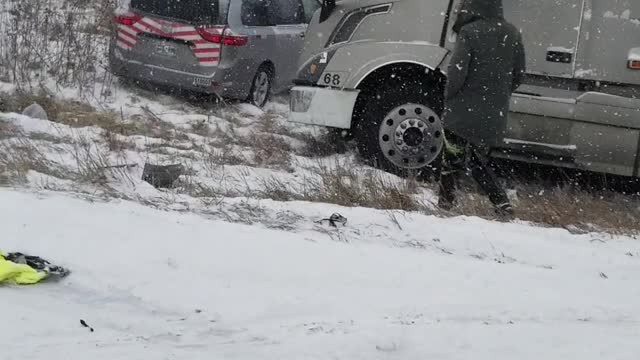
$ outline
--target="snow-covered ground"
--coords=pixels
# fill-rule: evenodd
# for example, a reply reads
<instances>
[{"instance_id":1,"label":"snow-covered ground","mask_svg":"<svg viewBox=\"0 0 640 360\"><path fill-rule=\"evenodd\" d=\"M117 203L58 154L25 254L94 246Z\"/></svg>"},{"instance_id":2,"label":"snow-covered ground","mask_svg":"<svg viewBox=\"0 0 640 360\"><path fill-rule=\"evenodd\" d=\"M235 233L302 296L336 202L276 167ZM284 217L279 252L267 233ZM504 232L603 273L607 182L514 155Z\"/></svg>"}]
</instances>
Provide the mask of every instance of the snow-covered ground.
<instances>
[{"instance_id":1,"label":"snow-covered ground","mask_svg":"<svg viewBox=\"0 0 640 360\"><path fill-rule=\"evenodd\" d=\"M0 113L0 122L17 129L4 138L0 135L0 156L27 149L25 156L43 159L43 166L31 166L19 185L32 189L92 193L104 191L104 187L95 188L94 179L86 179L82 172L99 170L105 178L108 195L131 199L158 207L209 214L216 213L222 218L247 221L236 217L237 211L220 213L220 205L238 206L256 198L273 198L274 193L280 198L307 199L337 190L335 180L344 188L358 187L357 191L371 198L367 184L375 182L375 188L404 189L406 180L364 165L356 159L353 151L342 154L313 147L313 139L321 139L327 130L287 122L288 109L286 97L277 97L263 109L240 103L223 106L214 106L205 102L190 105L184 98L155 93L116 82L112 86L112 99L95 105L117 114L116 124L81 126L69 120L62 122L57 119L42 120L14 113ZM142 180L144 163L161 164L183 164L187 170L173 190L158 190ZM407 193L412 201L425 209L433 205L434 197L429 184L421 184ZM286 218L251 214L253 221L275 223L280 226L308 215L309 211L303 206ZM77 95L72 91L60 91L58 99L77 100ZM0 90L13 91L11 84L0 84ZM133 127L135 130L118 132L119 127ZM281 204L285 211L289 210L287 204Z\"/></svg>"},{"instance_id":2,"label":"snow-covered ground","mask_svg":"<svg viewBox=\"0 0 640 360\"><path fill-rule=\"evenodd\" d=\"M397 213L392 222L387 211L294 203L288 205L322 213L339 211L349 218L347 226L336 229L316 224L285 230L269 229L262 225L235 224L182 212L156 210L130 201L89 201L83 196L46 192L36 193L5 189L0 190L0 224L3 250L18 250L44 256L74 271L63 281L27 287L0 286L0 305L2 359L262 359L636 359L640 350L640 280L640 243L629 238L598 235L572 235L563 230L532 227L525 224L501 224L473 218L444 219L408 213ZM275 203L263 203L266 211L279 212ZM96 332L81 327L80 318L86 321Z\"/></svg>"},{"instance_id":3,"label":"snow-covered ground","mask_svg":"<svg viewBox=\"0 0 640 360\"><path fill-rule=\"evenodd\" d=\"M0 155L26 156L9 161L25 179L14 179L11 188L0 188L0 249L38 254L74 271L66 280L28 287L0 286L0 359L107 359L111 360L210 359L636 359L640 349L637 338L640 333L640 243L634 238L595 233L576 235L562 229L543 228L520 221L505 224L472 217L442 218L415 212L339 206L320 202L275 201L264 184L280 184L282 191L293 193L332 189L322 176L344 177L343 186L377 177L402 187L404 180L363 165L350 153L310 153L306 142L323 135L316 129L286 123L286 101L276 99L263 110L240 104L216 108L190 104L179 98L151 93L114 83L111 100L92 105L119 113L118 126L134 126L132 133L113 133L113 124L86 126L58 119L40 120L13 113L0 114L0 124L9 129L0 139ZM157 189L141 180L143 163L183 163L189 168L176 189ZM411 198L428 209L435 196L426 184L411 191ZM336 212L348 218L346 226L335 228L315 222ZM254 144L263 136L280 139L283 143ZM57 98L75 99L77 95L61 90ZM95 329L94 333L80 325L81 318ZM12 91L11 84L0 84L0 89ZM276 145L285 153L270 152Z\"/></svg>"}]
</instances>

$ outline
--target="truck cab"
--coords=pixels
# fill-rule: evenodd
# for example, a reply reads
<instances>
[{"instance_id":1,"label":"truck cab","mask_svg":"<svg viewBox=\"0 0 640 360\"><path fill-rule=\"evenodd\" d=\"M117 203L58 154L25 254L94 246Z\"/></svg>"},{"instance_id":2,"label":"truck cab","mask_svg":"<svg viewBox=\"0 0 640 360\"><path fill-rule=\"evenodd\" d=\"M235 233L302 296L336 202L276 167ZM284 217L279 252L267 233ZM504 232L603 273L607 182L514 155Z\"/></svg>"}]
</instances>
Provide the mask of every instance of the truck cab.
<instances>
[{"instance_id":1,"label":"truck cab","mask_svg":"<svg viewBox=\"0 0 640 360\"><path fill-rule=\"evenodd\" d=\"M426 170L435 163L443 146L442 114L444 84L450 51L455 46L456 36L451 29L458 0L392 0L338 1L326 0L309 25L291 99L290 121L347 130L353 134L363 157L383 169L395 172ZM640 177L640 3L630 0L548 0L538 1L515 0L504 2L505 18L519 28L523 36L527 60L527 74L523 85L513 94L506 135L500 145L489 151L493 157L627 176Z\"/></svg>"}]
</instances>

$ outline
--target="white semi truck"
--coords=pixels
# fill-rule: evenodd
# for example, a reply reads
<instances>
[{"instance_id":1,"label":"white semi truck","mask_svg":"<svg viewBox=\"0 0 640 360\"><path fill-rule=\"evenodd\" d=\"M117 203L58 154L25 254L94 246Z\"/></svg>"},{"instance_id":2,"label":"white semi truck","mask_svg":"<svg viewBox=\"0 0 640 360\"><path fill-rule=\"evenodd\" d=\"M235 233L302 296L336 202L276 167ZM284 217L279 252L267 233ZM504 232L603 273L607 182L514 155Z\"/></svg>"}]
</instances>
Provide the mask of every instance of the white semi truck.
<instances>
[{"instance_id":1,"label":"white semi truck","mask_svg":"<svg viewBox=\"0 0 640 360\"><path fill-rule=\"evenodd\" d=\"M442 148L442 128L443 92L449 55L457 39L451 29L458 0L325 0L322 9L316 13L309 26L292 94L290 121L352 131L361 154L388 170L423 169L433 163ZM505 17L522 31L527 55L527 75L524 83L513 95L506 136L501 145L491 150L491 156L516 160L640 178L640 0L504 0Z\"/></svg>"}]
</instances>

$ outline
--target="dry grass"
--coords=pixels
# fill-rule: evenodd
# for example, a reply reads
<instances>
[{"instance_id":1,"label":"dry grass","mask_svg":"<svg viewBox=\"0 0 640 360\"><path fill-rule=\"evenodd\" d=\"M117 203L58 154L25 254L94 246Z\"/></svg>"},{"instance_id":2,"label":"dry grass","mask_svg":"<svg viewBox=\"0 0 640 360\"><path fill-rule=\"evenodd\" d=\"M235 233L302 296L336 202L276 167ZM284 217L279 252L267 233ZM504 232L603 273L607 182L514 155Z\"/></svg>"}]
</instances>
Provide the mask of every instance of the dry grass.
<instances>
[{"instance_id":1,"label":"dry grass","mask_svg":"<svg viewBox=\"0 0 640 360\"><path fill-rule=\"evenodd\" d=\"M302 147L295 150L297 155L310 158L325 157L337 154L343 154L349 151L355 152L355 144L351 142L352 136L348 134L343 135L343 130L337 129L318 129L318 133L314 134L304 133L294 133L290 134L291 137L303 143Z\"/></svg>"},{"instance_id":2,"label":"dry grass","mask_svg":"<svg viewBox=\"0 0 640 360\"><path fill-rule=\"evenodd\" d=\"M40 104L46 111L50 121L78 128L93 126L105 130L104 137L113 149L123 149L132 148L129 144L119 143L116 135L130 136L138 135L162 139L169 141L190 141L188 135L176 129L172 124L160 119L148 109L142 114L133 115L130 119L122 119L120 115L112 111L100 111L85 103L73 100L57 99L44 93L30 93L16 92L11 94L5 93L0 93L0 112L13 112L20 113L28 106L34 103ZM0 134L4 131L0 127Z\"/></svg>"},{"instance_id":3,"label":"dry grass","mask_svg":"<svg viewBox=\"0 0 640 360\"><path fill-rule=\"evenodd\" d=\"M75 162L74 180L83 183L87 183L97 185L106 185L108 182L108 174L113 165L110 162L108 153L102 150L99 145L85 139L79 138L70 149Z\"/></svg>"},{"instance_id":4,"label":"dry grass","mask_svg":"<svg viewBox=\"0 0 640 360\"><path fill-rule=\"evenodd\" d=\"M300 134L295 137L304 143L303 147L296 150L296 154L301 156L310 158L319 157L326 157L342 151L345 147L340 142L336 141L337 139L329 133L326 133L320 136L315 136L308 134Z\"/></svg>"},{"instance_id":5,"label":"dry grass","mask_svg":"<svg viewBox=\"0 0 640 360\"><path fill-rule=\"evenodd\" d=\"M179 193L188 195L199 200L206 206L211 206L220 203L223 199L223 193L215 187L195 182L188 176L183 176L175 182L175 190Z\"/></svg>"},{"instance_id":6,"label":"dry grass","mask_svg":"<svg viewBox=\"0 0 640 360\"><path fill-rule=\"evenodd\" d=\"M572 226L585 231L591 231L599 229L616 233L640 233L640 198L612 193L599 194L568 188L556 188L549 191L541 192L522 191L518 203L519 217L525 220L552 226L565 227Z\"/></svg>"},{"instance_id":7,"label":"dry grass","mask_svg":"<svg viewBox=\"0 0 640 360\"><path fill-rule=\"evenodd\" d=\"M283 169L288 171L292 171L291 162L291 146L280 136L261 133L262 134L254 134L246 139L247 140L246 145L251 147L253 152L253 157L252 162L257 166L261 167Z\"/></svg>"},{"instance_id":8,"label":"dry grass","mask_svg":"<svg viewBox=\"0 0 640 360\"><path fill-rule=\"evenodd\" d=\"M271 134L275 134L289 136L291 135L285 126L283 126L280 121L282 115L274 113L268 112L259 117L257 121L257 129L261 132Z\"/></svg>"},{"instance_id":9,"label":"dry grass","mask_svg":"<svg viewBox=\"0 0 640 360\"><path fill-rule=\"evenodd\" d=\"M132 143L126 140L119 134L107 130L103 132L103 136L109 150L110 151L118 153L122 153L126 150L135 150L136 146Z\"/></svg>"},{"instance_id":10,"label":"dry grass","mask_svg":"<svg viewBox=\"0 0 640 360\"><path fill-rule=\"evenodd\" d=\"M415 199L415 195L419 191L414 181L397 179L375 171L359 171L351 167L339 165L334 167L322 166L317 169L314 177L303 179L300 184L292 188L292 184L284 181L277 177L265 178L259 185L258 190L251 191L252 195L261 198L267 198L279 201L299 201L320 202L352 207L353 206L388 210L429 211L426 207Z\"/></svg>"},{"instance_id":11,"label":"dry grass","mask_svg":"<svg viewBox=\"0 0 640 360\"><path fill-rule=\"evenodd\" d=\"M76 139L67 139L65 143L54 137L52 142L46 142L51 135L45 134L32 134L26 135L19 132L11 137L0 142L0 174L3 183L21 184L26 182L29 171L33 171L60 179L70 180L83 184L90 184L102 186L106 186L110 177L117 175L126 176L122 166L114 165L110 159L108 151L92 141L81 137ZM72 156L74 161L70 164L61 164L54 160L58 157L56 153L64 153Z\"/></svg>"},{"instance_id":12,"label":"dry grass","mask_svg":"<svg viewBox=\"0 0 640 360\"><path fill-rule=\"evenodd\" d=\"M318 129L319 134L299 133L292 132L281 123L281 115L272 113L265 113L258 121L258 127L259 131L266 134L278 135L300 141L305 145L301 148L294 150L297 155L311 158L316 157L324 157L338 153L346 152L346 141L342 139L339 130L327 129Z\"/></svg>"},{"instance_id":13,"label":"dry grass","mask_svg":"<svg viewBox=\"0 0 640 360\"><path fill-rule=\"evenodd\" d=\"M211 130L209 124L205 121L199 121L192 124L191 125L191 129L194 134L200 135L204 137L209 137L211 134Z\"/></svg>"},{"instance_id":14,"label":"dry grass","mask_svg":"<svg viewBox=\"0 0 640 360\"><path fill-rule=\"evenodd\" d=\"M60 144L69 143L73 141L71 137L67 136L58 136L47 133L41 132L30 132L28 136L30 140L35 141L39 141L48 142L54 144Z\"/></svg>"},{"instance_id":15,"label":"dry grass","mask_svg":"<svg viewBox=\"0 0 640 360\"><path fill-rule=\"evenodd\" d=\"M214 165L238 165L242 164L260 167L292 171L292 148L282 135L268 133L257 130L252 131L247 135L240 135L236 130L234 124L230 123L224 130L217 125L210 133L211 140L209 145L220 150L208 155L207 163ZM246 148L252 152L251 158L246 158L234 150L234 146ZM260 125L257 128L264 128L265 125Z\"/></svg>"},{"instance_id":16,"label":"dry grass","mask_svg":"<svg viewBox=\"0 0 640 360\"><path fill-rule=\"evenodd\" d=\"M0 163L0 186L5 186L9 184L10 183L10 179L7 173L7 171Z\"/></svg>"},{"instance_id":17,"label":"dry grass","mask_svg":"<svg viewBox=\"0 0 640 360\"><path fill-rule=\"evenodd\" d=\"M232 145L228 145L221 148L214 148L204 153L202 161L209 175L215 173L219 167L227 165L233 166L247 164L247 160L242 154L235 150Z\"/></svg>"},{"instance_id":18,"label":"dry grass","mask_svg":"<svg viewBox=\"0 0 640 360\"><path fill-rule=\"evenodd\" d=\"M599 192L582 190L568 185L552 187L519 183L516 185L517 195L514 205L518 219L546 226L566 228L573 232L604 231L611 233L626 234L640 234L640 198L636 196L604 191ZM477 216L490 219L496 218L492 205L485 196L476 192L472 189L468 189L459 192L458 204L453 210L454 214L470 216Z\"/></svg>"},{"instance_id":19,"label":"dry grass","mask_svg":"<svg viewBox=\"0 0 640 360\"><path fill-rule=\"evenodd\" d=\"M11 123L4 121L0 119L0 140L12 137L19 131L18 127Z\"/></svg>"},{"instance_id":20,"label":"dry grass","mask_svg":"<svg viewBox=\"0 0 640 360\"><path fill-rule=\"evenodd\" d=\"M217 123L213 130L209 130L211 131L210 135L211 139L210 144L211 146L221 148L229 146L238 144L238 136L236 132L235 127L231 122L226 129L222 129Z\"/></svg>"},{"instance_id":21,"label":"dry grass","mask_svg":"<svg viewBox=\"0 0 640 360\"><path fill-rule=\"evenodd\" d=\"M0 143L0 168L4 178L4 183L22 183L26 181L27 175L30 170L60 178L67 178L63 169L49 159L34 145L32 141L24 137L18 136Z\"/></svg>"},{"instance_id":22,"label":"dry grass","mask_svg":"<svg viewBox=\"0 0 640 360\"><path fill-rule=\"evenodd\" d=\"M126 132L126 124L118 123L118 115L112 112L98 111L89 105L78 101L55 99L54 97L42 92L38 93L32 93L16 92L11 94L5 93L0 93L0 112L11 112L20 113L31 104L36 103L43 107L47 114L50 121L56 122L74 127L79 127L96 126L116 132L122 133Z\"/></svg>"}]
</instances>

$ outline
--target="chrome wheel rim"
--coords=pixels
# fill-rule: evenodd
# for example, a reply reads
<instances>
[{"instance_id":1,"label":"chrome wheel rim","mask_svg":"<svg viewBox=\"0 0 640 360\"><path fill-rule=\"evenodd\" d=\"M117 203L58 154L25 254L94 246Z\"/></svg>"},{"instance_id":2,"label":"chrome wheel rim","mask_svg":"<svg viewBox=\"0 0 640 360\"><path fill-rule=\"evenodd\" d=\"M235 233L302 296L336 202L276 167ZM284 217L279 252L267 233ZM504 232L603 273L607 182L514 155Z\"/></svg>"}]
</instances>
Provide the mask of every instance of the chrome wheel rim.
<instances>
[{"instance_id":1,"label":"chrome wheel rim","mask_svg":"<svg viewBox=\"0 0 640 360\"><path fill-rule=\"evenodd\" d=\"M268 94L270 84L269 83L269 77L267 73L261 70L256 76L254 83L254 90L252 96L255 105L260 106L264 105L266 101Z\"/></svg>"},{"instance_id":2,"label":"chrome wheel rim","mask_svg":"<svg viewBox=\"0 0 640 360\"><path fill-rule=\"evenodd\" d=\"M430 108L421 104L408 103L397 107L389 112L380 124L379 139L380 147L385 157L397 167L411 169L418 169L426 166L435 160L444 147L444 133L440 117Z\"/></svg>"}]
</instances>

